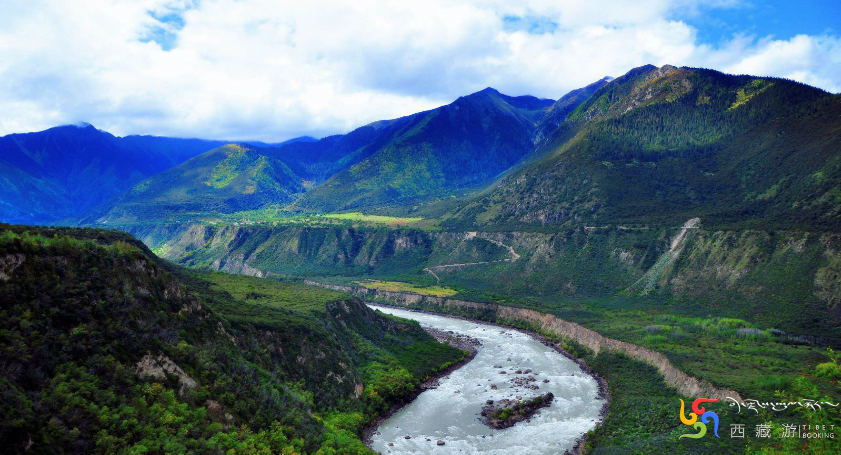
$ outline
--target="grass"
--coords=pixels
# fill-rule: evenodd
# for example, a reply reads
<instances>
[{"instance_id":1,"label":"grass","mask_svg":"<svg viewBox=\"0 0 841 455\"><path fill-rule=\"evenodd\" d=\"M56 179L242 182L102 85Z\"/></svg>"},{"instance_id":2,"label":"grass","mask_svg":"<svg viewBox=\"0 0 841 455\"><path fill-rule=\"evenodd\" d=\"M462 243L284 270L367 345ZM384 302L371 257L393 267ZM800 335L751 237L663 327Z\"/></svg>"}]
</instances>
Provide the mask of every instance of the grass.
<instances>
[{"instance_id":1,"label":"grass","mask_svg":"<svg viewBox=\"0 0 841 455\"><path fill-rule=\"evenodd\" d=\"M736 94L737 96L736 100L728 109L728 111L735 109L751 100L754 97L769 87L774 84L760 79L756 79L743 88L739 89Z\"/></svg>"},{"instance_id":2,"label":"grass","mask_svg":"<svg viewBox=\"0 0 841 455\"><path fill-rule=\"evenodd\" d=\"M360 226L378 228L412 228L430 231L439 230L438 220L420 217L409 217L369 214L359 212L331 213L324 214L295 212L286 210L284 206L272 205L258 209L226 213L187 211L171 214L166 221L172 223L186 223L220 225L257 225L280 226L331 227L356 227ZM146 221L120 223L123 226L134 226L150 224ZM155 220L152 224L159 224L160 220Z\"/></svg>"},{"instance_id":3,"label":"grass","mask_svg":"<svg viewBox=\"0 0 841 455\"><path fill-rule=\"evenodd\" d=\"M422 287L411 283L394 281L363 280L354 282L354 283L367 288L380 290L402 292L410 292L423 295L428 295L440 297L448 297L457 294L457 290L446 287L434 285Z\"/></svg>"},{"instance_id":4,"label":"grass","mask_svg":"<svg viewBox=\"0 0 841 455\"><path fill-rule=\"evenodd\" d=\"M682 425L677 415L679 410L679 399L687 400L665 384L662 378L653 367L630 358L625 355L608 351L595 355L587 353L584 357L588 364L608 382L611 394L609 413L602 425L589 433L585 451L589 453L735 453L744 450L744 440L716 439L712 434L701 440L679 439L680 435L695 432L690 428ZM719 415L723 422L734 422L727 404L716 403L708 408ZM719 427L719 434L723 436L723 429Z\"/></svg>"},{"instance_id":5,"label":"grass","mask_svg":"<svg viewBox=\"0 0 841 455\"><path fill-rule=\"evenodd\" d=\"M420 217L397 217L381 215L370 215L359 212L348 212L346 213L331 213L322 215L323 218L342 220L353 221L363 223L369 223L392 226L407 226L419 223L419 222L425 220Z\"/></svg>"},{"instance_id":6,"label":"grass","mask_svg":"<svg viewBox=\"0 0 841 455\"><path fill-rule=\"evenodd\" d=\"M327 302L338 300L348 297L344 293L302 284L289 282L281 282L269 279L230 274L202 272L195 271L196 276L212 284L214 290L227 292L235 299L251 305L256 305L277 308L282 308L297 313L323 313Z\"/></svg>"},{"instance_id":7,"label":"grass","mask_svg":"<svg viewBox=\"0 0 841 455\"><path fill-rule=\"evenodd\" d=\"M814 383L820 392L841 401L841 390L833 381L816 376L816 366L827 360L825 347L809 344L805 338L790 335L773 328L761 327L751 322L735 318L709 317L705 318L681 316L650 309L644 311L632 308L636 305L632 301L614 302L612 308L602 301L598 306L584 303L556 307L547 311L567 320L577 322L606 336L646 347L661 352L678 368L695 377L706 380L719 387L735 389L746 398L771 400L775 391L783 391L798 378L805 377Z\"/></svg>"}]
</instances>

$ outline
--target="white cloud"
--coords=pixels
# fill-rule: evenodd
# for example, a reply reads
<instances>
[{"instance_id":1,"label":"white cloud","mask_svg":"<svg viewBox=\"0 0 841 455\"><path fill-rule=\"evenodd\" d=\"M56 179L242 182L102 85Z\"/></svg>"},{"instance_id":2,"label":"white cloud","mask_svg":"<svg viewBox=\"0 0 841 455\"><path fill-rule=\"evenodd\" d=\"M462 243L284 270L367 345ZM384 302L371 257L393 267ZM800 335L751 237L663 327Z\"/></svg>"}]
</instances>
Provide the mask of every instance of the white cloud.
<instances>
[{"instance_id":1,"label":"white cloud","mask_svg":"<svg viewBox=\"0 0 841 455\"><path fill-rule=\"evenodd\" d=\"M737 59L721 68L726 72L740 74L769 75L788 78L823 88L834 93L841 91L841 38L824 35L819 36L797 35L788 40L763 39L753 46L745 40L739 40Z\"/></svg>"},{"instance_id":2,"label":"white cloud","mask_svg":"<svg viewBox=\"0 0 841 455\"><path fill-rule=\"evenodd\" d=\"M514 95L526 93L553 98L607 75L617 76L644 63L704 66L731 72L789 77L833 91L841 90L841 42L838 37L800 35L785 41L738 36L720 49L697 42L695 29L676 18L697 14L703 8L734 7L735 0L711 0L699 7L697 2L659 0L625 1L535 0L523 2L434 0L421 2L219 0L192 1L142 0L95 0L82 3L57 0L11 0L0 19L0 134L36 130L62 123L85 121L118 134L136 133L234 139L278 140L301 134L325 134L345 131L374 120L405 115L452 101L456 97L490 86ZM535 33L529 33L528 21L536 21Z\"/></svg>"}]
</instances>

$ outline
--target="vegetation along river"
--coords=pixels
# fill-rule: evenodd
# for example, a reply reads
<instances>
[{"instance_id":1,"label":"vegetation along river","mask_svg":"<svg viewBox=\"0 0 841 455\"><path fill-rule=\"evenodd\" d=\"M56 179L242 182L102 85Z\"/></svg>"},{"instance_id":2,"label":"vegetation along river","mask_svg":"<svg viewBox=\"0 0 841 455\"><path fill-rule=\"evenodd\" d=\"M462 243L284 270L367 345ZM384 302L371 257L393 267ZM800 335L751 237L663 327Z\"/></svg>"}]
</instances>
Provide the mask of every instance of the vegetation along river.
<instances>
[{"instance_id":1,"label":"vegetation along river","mask_svg":"<svg viewBox=\"0 0 841 455\"><path fill-rule=\"evenodd\" d=\"M383 454L418 453L498 453L558 454L573 448L578 438L597 425L604 400L599 398L598 382L571 360L527 334L511 329L449 317L371 305L375 309L407 319L417 320L422 326L467 335L479 340L481 344L474 359L459 369L440 379L438 387L423 392L414 400L383 421L372 438L371 448ZM551 406L540 409L538 414L509 428L498 430L486 426L479 419L482 409L489 400L528 399L548 392L554 395Z\"/></svg>"}]
</instances>

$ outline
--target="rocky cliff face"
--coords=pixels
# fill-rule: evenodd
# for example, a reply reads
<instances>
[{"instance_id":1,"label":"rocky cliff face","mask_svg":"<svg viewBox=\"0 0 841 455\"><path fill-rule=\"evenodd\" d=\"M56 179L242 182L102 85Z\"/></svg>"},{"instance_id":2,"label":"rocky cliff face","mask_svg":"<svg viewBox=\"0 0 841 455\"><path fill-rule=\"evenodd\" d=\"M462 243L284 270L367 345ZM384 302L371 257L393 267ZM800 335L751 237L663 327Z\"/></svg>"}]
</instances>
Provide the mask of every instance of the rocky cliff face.
<instances>
[{"instance_id":1,"label":"rocky cliff face","mask_svg":"<svg viewBox=\"0 0 841 455\"><path fill-rule=\"evenodd\" d=\"M795 333L809 333L832 341L841 313L841 266L841 236L830 233L751 231L711 231L704 229L703 220L694 219L670 228L595 226L555 233L517 232L434 232L380 229L188 225L175 228L167 226L136 234L168 259L190 266L258 276L269 274L312 276L387 277L412 275L462 289L520 298L604 298L618 295L654 298L673 303L676 310L704 316L709 314L750 319L763 325Z\"/></svg>"}]
</instances>

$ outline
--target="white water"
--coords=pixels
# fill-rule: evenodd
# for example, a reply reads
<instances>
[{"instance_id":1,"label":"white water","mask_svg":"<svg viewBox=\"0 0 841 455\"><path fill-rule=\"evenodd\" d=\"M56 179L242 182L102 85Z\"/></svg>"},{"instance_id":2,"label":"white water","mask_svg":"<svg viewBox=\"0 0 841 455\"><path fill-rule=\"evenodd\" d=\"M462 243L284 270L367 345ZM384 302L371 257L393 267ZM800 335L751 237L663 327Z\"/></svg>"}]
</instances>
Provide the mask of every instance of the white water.
<instances>
[{"instance_id":1,"label":"white water","mask_svg":"<svg viewBox=\"0 0 841 455\"><path fill-rule=\"evenodd\" d=\"M604 401L598 398L598 384L592 377L584 373L577 364L531 337L518 331L447 317L370 305L374 309L405 318L419 321L421 325L468 335L480 340L482 344L473 360L439 381L440 387L424 392L381 424L373 438L372 448L383 454L427 453L558 454L573 447L576 439L595 427ZM551 391L556 396L551 406L544 408L528 422L522 422L503 430L493 430L480 422L479 414L486 401L520 396L526 399ZM509 381L515 377L527 377L527 373L518 375L514 371L532 369L539 391L514 387ZM444 440L445 446L436 446L436 440ZM497 390L490 389L492 384L497 385ZM498 374L503 369L507 374Z\"/></svg>"}]
</instances>

